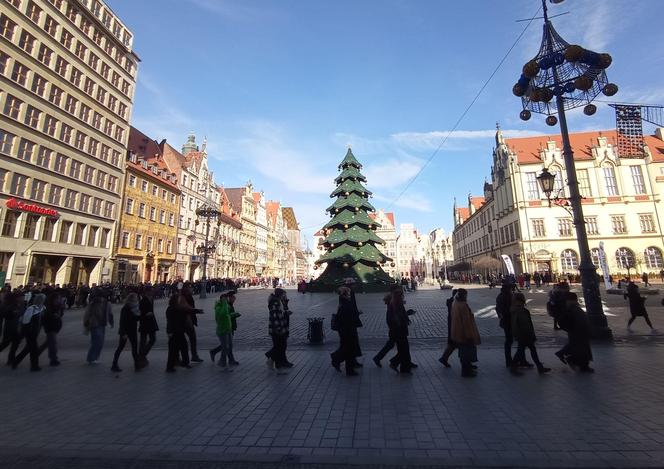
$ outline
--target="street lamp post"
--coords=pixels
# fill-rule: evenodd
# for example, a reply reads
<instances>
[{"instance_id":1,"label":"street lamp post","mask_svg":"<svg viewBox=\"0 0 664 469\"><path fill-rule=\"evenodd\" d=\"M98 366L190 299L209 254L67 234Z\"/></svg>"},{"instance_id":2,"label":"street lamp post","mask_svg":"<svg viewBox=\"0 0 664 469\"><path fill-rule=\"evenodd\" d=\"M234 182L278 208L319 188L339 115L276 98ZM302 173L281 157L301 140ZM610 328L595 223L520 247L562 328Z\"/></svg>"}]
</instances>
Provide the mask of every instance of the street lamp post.
<instances>
[{"instance_id":1,"label":"street lamp post","mask_svg":"<svg viewBox=\"0 0 664 469\"><path fill-rule=\"evenodd\" d=\"M531 111L547 115L546 122L550 127L559 123L563 146L563 155L566 171L570 196L568 200L571 207L580 254L579 268L585 303L592 333L595 338L611 338L612 334L603 311L596 269L591 259L574 159L569 137L565 111L580 106L584 106L584 114L590 116L596 112L596 106L591 103L601 93L611 97L619 90L615 84L609 83L605 71L610 65L612 60L610 54L600 54L585 49L577 45L570 45L561 38L548 18L546 0L542 0L544 23L543 39L537 56L524 65L522 75L513 88L513 93L522 99L523 109L520 114L522 120L530 119ZM543 190L550 202L556 177L545 168L538 179Z\"/></svg>"},{"instance_id":2,"label":"street lamp post","mask_svg":"<svg viewBox=\"0 0 664 469\"><path fill-rule=\"evenodd\" d=\"M197 220L194 222L198 225L202 219L205 224L205 239L204 243L196 247L196 250L199 255L203 255L203 275L201 281L200 299L204 299L207 295L206 287L207 279L207 268L208 256L216 251L216 242L211 240L210 239L210 229L211 221L215 219L217 220L217 225L221 225L220 211L206 204L196 209Z\"/></svg>"}]
</instances>

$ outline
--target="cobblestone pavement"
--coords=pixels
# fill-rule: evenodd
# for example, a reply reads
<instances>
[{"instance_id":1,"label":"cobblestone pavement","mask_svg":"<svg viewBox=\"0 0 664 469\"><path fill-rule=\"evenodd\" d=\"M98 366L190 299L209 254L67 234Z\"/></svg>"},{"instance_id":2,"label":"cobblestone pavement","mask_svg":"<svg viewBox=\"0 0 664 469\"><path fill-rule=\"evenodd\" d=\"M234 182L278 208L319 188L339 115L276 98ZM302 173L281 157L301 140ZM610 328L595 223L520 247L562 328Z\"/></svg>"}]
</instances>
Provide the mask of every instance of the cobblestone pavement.
<instances>
[{"instance_id":1,"label":"cobblestone pavement","mask_svg":"<svg viewBox=\"0 0 664 469\"><path fill-rule=\"evenodd\" d=\"M161 331L148 369L136 374L131 370L128 351L120 358L124 373L110 373L110 358L117 339L116 330L109 330L101 364L92 367L83 364L88 338L81 334L80 311L68 311L60 342L62 366L29 374L26 362L16 372L2 366L0 374L0 467L199 468L335 467L343 465L438 465L448 467L660 467L664 465L663 336L650 333L644 323L636 323L632 334L626 331L627 308L621 296L605 297L617 343L594 345L596 374L580 376L553 359L554 346L565 338L553 330L544 310L546 292L528 294L540 340L541 358L555 370L545 377L529 370L524 377L512 377L506 372L500 349L500 332L492 307L497 290L475 289L469 293L484 341L479 351L480 376L471 380L460 378L456 357L450 370L437 363L446 332L444 302L449 292L423 290L406 295L408 305L417 311L411 330L414 361L420 365L412 376L397 375L388 368L378 369L369 360L385 339L384 311L380 294L357 295L364 324L361 334L365 366L355 379L337 373L330 367L328 353L337 343L330 334L322 347L306 344L307 316L329 317L337 304L334 294L299 295L290 291L293 314L289 358L297 365L285 375L277 375L264 365L267 290L240 291L236 309L242 313L236 338L236 358L242 363L230 374L211 364L206 350L216 343L211 315L212 297L200 303L207 313L200 318L199 349L207 362L173 374L165 374L165 336ZM647 300L655 327L664 324L658 295ZM159 302L158 316L163 330L163 301Z\"/></svg>"}]
</instances>

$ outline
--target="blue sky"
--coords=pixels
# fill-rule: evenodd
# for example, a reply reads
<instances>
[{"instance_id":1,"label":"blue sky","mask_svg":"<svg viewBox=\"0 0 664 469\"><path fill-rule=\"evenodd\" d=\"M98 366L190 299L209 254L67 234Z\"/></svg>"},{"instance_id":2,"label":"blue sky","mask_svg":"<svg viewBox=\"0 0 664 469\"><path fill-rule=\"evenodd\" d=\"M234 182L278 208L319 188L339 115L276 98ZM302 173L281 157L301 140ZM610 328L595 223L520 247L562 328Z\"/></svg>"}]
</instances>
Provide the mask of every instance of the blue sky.
<instances>
[{"instance_id":1,"label":"blue sky","mask_svg":"<svg viewBox=\"0 0 664 469\"><path fill-rule=\"evenodd\" d=\"M395 211L397 224L411 222L424 232L439 226L451 230L453 197L464 203L469 192L480 195L484 179L489 176L496 121L509 136L557 132L536 115L527 124L519 120L520 101L510 93L524 63L537 53L541 36L541 19L534 22L452 136L401 197L397 197L420 170L527 23L514 21L534 16L540 0L476 0L472 2L426 0L106 0L135 34L134 49L141 58L132 124L156 140L166 139L178 149L192 130L200 141L206 135L210 160L217 182L233 188L249 180L268 197L294 207L303 232L308 237L325 222L337 165L350 144L364 168L375 206ZM568 0L560 5L550 5L550 14L570 12L553 23L565 40L614 56L608 78L621 87L615 101L664 104L664 56L659 51L664 0ZM613 115L607 105L598 103L599 112L590 119L575 111L568 117L571 131L614 128Z\"/></svg>"}]
</instances>

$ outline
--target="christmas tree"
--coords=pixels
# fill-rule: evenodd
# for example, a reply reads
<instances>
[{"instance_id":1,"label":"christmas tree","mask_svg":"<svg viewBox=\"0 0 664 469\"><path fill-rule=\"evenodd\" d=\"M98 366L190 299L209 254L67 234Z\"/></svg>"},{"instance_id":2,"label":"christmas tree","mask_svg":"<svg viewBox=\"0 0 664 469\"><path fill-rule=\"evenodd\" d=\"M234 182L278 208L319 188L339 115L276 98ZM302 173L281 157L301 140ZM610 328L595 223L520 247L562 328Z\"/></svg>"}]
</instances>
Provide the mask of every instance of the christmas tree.
<instances>
[{"instance_id":1,"label":"christmas tree","mask_svg":"<svg viewBox=\"0 0 664 469\"><path fill-rule=\"evenodd\" d=\"M312 286L319 291L331 291L351 278L366 291L376 291L387 290L395 281L382 269L381 264L393 261L380 252L376 245L385 243L374 232L380 225L370 218L368 213L376 211L368 201L371 192L364 187L366 179L360 171L362 166L349 148L339 167L340 173L335 180L337 186L330 196L338 198L326 211L333 217L322 229L326 236L323 241L323 245L327 250L326 254L316 261L316 267L327 263L324 271Z\"/></svg>"}]
</instances>

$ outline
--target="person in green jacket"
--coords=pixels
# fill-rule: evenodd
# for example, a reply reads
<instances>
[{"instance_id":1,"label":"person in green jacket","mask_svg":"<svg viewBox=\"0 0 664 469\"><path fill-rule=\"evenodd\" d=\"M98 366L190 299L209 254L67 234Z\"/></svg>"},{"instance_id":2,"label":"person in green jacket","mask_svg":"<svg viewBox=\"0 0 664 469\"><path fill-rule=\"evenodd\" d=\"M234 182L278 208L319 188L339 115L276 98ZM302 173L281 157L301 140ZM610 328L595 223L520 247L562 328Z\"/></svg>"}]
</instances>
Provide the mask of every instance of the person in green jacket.
<instances>
[{"instance_id":1,"label":"person in green jacket","mask_svg":"<svg viewBox=\"0 0 664 469\"><path fill-rule=\"evenodd\" d=\"M221 353L218 365L225 371L231 371L234 369L228 366L228 361L230 352L232 333L232 326L230 310L230 306L228 300L228 296L233 290L223 290L220 294L220 299L215 305L215 310L216 332L220 345L214 349L210 350L210 358L214 364L216 354Z\"/></svg>"}]
</instances>

